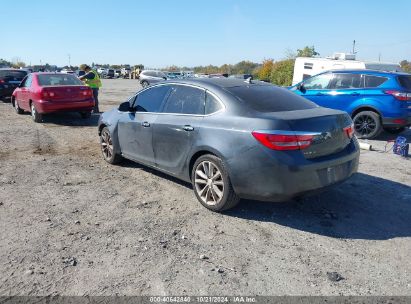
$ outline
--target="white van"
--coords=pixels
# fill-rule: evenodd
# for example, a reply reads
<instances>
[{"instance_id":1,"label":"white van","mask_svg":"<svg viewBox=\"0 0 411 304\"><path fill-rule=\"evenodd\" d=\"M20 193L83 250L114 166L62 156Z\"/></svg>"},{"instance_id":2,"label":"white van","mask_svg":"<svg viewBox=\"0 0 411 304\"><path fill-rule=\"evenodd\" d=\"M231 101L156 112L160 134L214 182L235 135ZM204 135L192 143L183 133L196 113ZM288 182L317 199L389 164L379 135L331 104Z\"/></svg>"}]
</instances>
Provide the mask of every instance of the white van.
<instances>
[{"instance_id":1,"label":"white van","mask_svg":"<svg viewBox=\"0 0 411 304\"><path fill-rule=\"evenodd\" d=\"M368 62L355 60L355 54L336 53L331 57L326 58L306 57L297 57L295 61L294 71L292 85L294 85L310 77L325 71L331 70L352 69L367 69L394 72L403 72L399 64L392 63L372 62Z\"/></svg>"}]
</instances>

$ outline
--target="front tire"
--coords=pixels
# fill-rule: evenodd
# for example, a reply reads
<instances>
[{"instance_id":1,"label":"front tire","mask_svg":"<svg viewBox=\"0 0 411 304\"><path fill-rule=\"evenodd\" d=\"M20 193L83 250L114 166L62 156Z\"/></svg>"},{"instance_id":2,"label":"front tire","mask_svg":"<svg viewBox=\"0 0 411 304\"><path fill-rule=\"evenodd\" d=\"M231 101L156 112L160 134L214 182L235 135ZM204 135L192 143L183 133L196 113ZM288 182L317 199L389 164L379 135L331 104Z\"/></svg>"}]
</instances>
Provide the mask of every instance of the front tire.
<instances>
[{"instance_id":1,"label":"front tire","mask_svg":"<svg viewBox=\"0 0 411 304\"><path fill-rule=\"evenodd\" d=\"M200 203L205 207L213 211L223 211L232 208L237 205L240 199L239 198L234 191L227 171L221 159L214 155L208 154L209 155L204 155L198 158L195 163L192 170L192 183L195 194Z\"/></svg>"},{"instance_id":2,"label":"front tire","mask_svg":"<svg viewBox=\"0 0 411 304\"><path fill-rule=\"evenodd\" d=\"M38 112L34 104L35 103L31 103L31 114L33 121L37 123L41 122L43 117L42 118L42 114L38 113Z\"/></svg>"},{"instance_id":3,"label":"front tire","mask_svg":"<svg viewBox=\"0 0 411 304\"><path fill-rule=\"evenodd\" d=\"M378 136L383 130L381 122L380 115L372 111L363 111L356 114L353 119L354 125L355 134L358 138L365 139L372 139Z\"/></svg>"},{"instance_id":4,"label":"front tire","mask_svg":"<svg viewBox=\"0 0 411 304\"><path fill-rule=\"evenodd\" d=\"M143 88L145 88L149 86L149 83L146 81L142 81L141 84Z\"/></svg>"},{"instance_id":5,"label":"front tire","mask_svg":"<svg viewBox=\"0 0 411 304\"><path fill-rule=\"evenodd\" d=\"M122 156L114 153L115 147L109 129L106 127L104 127L101 132L100 139L100 143L102 155L105 161L106 161L111 164L115 164L120 162L122 160Z\"/></svg>"}]
</instances>

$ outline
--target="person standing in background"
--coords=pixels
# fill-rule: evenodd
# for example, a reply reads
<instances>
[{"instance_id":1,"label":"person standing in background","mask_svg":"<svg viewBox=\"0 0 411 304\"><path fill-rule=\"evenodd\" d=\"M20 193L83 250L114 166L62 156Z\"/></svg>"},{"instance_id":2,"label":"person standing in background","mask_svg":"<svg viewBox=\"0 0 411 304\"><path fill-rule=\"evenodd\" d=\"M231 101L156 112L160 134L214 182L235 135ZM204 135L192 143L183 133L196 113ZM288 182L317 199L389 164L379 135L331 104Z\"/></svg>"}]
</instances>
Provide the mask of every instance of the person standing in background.
<instances>
[{"instance_id":1,"label":"person standing in background","mask_svg":"<svg viewBox=\"0 0 411 304\"><path fill-rule=\"evenodd\" d=\"M85 84L91 88L93 92L94 102L95 100L95 105L93 111L94 113L98 113L100 112L99 108L99 104L98 97L99 89L102 85L100 78L98 74L95 70L91 69L87 64L81 64L79 68L86 73L84 75L79 77L79 79L85 82Z\"/></svg>"}]
</instances>

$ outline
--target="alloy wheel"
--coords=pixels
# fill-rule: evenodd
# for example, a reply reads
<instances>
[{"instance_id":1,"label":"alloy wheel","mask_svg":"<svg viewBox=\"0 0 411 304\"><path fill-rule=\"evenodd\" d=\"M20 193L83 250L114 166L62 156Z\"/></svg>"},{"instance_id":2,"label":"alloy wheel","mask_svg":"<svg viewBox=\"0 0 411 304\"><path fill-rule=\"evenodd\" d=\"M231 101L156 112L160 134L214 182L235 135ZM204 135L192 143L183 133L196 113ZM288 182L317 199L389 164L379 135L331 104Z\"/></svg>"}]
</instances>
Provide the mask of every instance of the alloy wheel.
<instances>
[{"instance_id":1,"label":"alloy wheel","mask_svg":"<svg viewBox=\"0 0 411 304\"><path fill-rule=\"evenodd\" d=\"M199 163L195 171L195 175L194 180L195 189L198 195L203 202L208 205L215 205L219 203L222 199L224 194L224 183L223 176L221 172L217 166L213 162L209 161L204 161Z\"/></svg>"},{"instance_id":2,"label":"alloy wheel","mask_svg":"<svg viewBox=\"0 0 411 304\"><path fill-rule=\"evenodd\" d=\"M108 130L106 130L106 129L102 131L101 138L101 150L104 158L107 159L107 160L112 158L113 152L113 146L112 139Z\"/></svg>"},{"instance_id":3,"label":"alloy wheel","mask_svg":"<svg viewBox=\"0 0 411 304\"><path fill-rule=\"evenodd\" d=\"M377 127L377 124L374 119L370 116L366 114L365 114L358 116L354 123L354 127L356 132L361 135L364 136L368 135L374 132Z\"/></svg>"},{"instance_id":4,"label":"alloy wheel","mask_svg":"<svg viewBox=\"0 0 411 304\"><path fill-rule=\"evenodd\" d=\"M34 104L32 104L31 107L31 114L34 120L36 117L36 110Z\"/></svg>"}]
</instances>

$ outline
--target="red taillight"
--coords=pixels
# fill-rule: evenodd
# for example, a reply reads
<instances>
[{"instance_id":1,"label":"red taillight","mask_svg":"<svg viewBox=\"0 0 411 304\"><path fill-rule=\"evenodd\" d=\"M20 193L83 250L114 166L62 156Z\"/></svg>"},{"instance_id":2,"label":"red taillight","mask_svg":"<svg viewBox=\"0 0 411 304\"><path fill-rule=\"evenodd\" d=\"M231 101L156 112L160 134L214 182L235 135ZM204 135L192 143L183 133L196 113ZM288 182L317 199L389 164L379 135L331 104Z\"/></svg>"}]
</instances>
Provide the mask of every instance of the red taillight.
<instances>
[{"instance_id":1,"label":"red taillight","mask_svg":"<svg viewBox=\"0 0 411 304\"><path fill-rule=\"evenodd\" d=\"M395 119L394 118L393 123L398 124L405 124L408 122L404 119Z\"/></svg>"},{"instance_id":2,"label":"red taillight","mask_svg":"<svg viewBox=\"0 0 411 304\"><path fill-rule=\"evenodd\" d=\"M403 101L410 101L411 99L411 93L397 91L395 90L387 90L383 93L389 94L393 96L398 100Z\"/></svg>"},{"instance_id":3,"label":"red taillight","mask_svg":"<svg viewBox=\"0 0 411 304\"><path fill-rule=\"evenodd\" d=\"M279 133L273 134L260 132L255 130L252 134L260 143L269 148L275 150L297 150L306 148L310 146L314 136L307 134L294 134L288 132L284 132L284 134Z\"/></svg>"},{"instance_id":4,"label":"red taillight","mask_svg":"<svg viewBox=\"0 0 411 304\"><path fill-rule=\"evenodd\" d=\"M349 138L351 139L354 135L354 127L355 126L351 125L347 127L346 127L343 129L345 133L348 137Z\"/></svg>"},{"instance_id":5,"label":"red taillight","mask_svg":"<svg viewBox=\"0 0 411 304\"><path fill-rule=\"evenodd\" d=\"M52 98L56 96L55 92L47 90L42 90L41 93L42 98Z\"/></svg>"},{"instance_id":6,"label":"red taillight","mask_svg":"<svg viewBox=\"0 0 411 304\"><path fill-rule=\"evenodd\" d=\"M0 80L0 84L5 83L5 80L1 79Z\"/></svg>"},{"instance_id":7,"label":"red taillight","mask_svg":"<svg viewBox=\"0 0 411 304\"><path fill-rule=\"evenodd\" d=\"M83 90L82 93L83 96L92 96L92 90L90 89L86 89L88 90Z\"/></svg>"}]
</instances>

